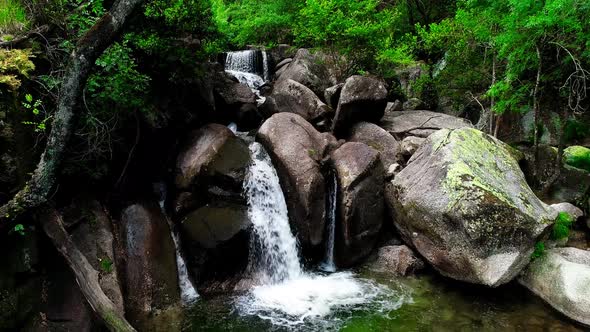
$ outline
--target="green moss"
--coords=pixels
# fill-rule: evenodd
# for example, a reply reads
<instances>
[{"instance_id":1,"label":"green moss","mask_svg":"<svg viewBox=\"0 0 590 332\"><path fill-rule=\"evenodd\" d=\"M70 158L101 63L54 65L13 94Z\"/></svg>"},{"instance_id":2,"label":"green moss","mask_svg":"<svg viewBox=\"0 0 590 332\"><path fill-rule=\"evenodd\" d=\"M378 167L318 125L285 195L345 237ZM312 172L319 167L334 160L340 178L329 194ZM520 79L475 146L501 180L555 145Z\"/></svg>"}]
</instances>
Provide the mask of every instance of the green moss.
<instances>
[{"instance_id":1,"label":"green moss","mask_svg":"<svg viewBox=\"0 0 590 332\"><path fill-rule=\"evenodd\" d=\"M533 260L544 256L546 250L544 242L537 242L535 245L535 249L531 256L531 260L532 258Z\"/></svg>"},{"instance_id":2,"label":"green moss","mask_svg":"<svg viewBox=\"0 0 590 332\"><path fill-rule=\"evenodd\" d=\"M570 146L564 150L563 160L565 164L574 167L585 170L590 172L590 149L580 146Z\"/></svg>"},{"instance_id":3,"label":"green moss","mask_svg":"<svg viewBox=\"0 0 590 332\"><path fill-rule=\"evenodd\" d=\"M552 235L552 240L560 240L568 237L570 232L571 227L574 222L574 218L566 212L560 212L557 217L553 226Z\"/></svg>"},{"instance_id":4,"label":"green moss","mask_svg":"<svg viewBox=\"0 0 590 332\"><path fill-rule=\"evenodd\" d=\"M504 170L518 167L510 151L498 141L494 141L484 133L474 129L461 129L438 134L433 143L433 149L437 150L454 141L453 149L449 149L447 174L443 184L450 196L449 209L468 196L472 200L482 200L486 192L492 195L509 206L516 207L511 197L504 192L499 185L505 182Z\"/></svg>"}]
</instances>

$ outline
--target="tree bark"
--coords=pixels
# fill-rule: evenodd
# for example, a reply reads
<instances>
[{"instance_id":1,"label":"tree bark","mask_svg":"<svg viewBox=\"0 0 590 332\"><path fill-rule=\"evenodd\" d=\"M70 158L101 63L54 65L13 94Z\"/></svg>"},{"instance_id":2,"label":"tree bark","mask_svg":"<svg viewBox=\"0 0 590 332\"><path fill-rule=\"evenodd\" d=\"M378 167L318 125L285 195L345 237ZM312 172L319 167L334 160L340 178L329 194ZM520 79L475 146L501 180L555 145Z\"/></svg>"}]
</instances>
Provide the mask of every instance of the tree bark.
<instances>
[{"instance_id":1,"label":"tree bark","mask_svg":"<svg viewBox=\"0 0 590 332\"><path fill-rule=\"evenodd\" d=\"M0 208L0 227L6 226L6 220L10 221L27 210L37 207L46 202L49 194L54 189L57 172L62 161L72 130L76 114L76 107L90 71L96 60L112 42L119 32L129 16L137 5L144 0L118 0L113 6L110 12L105 14L79 41L76 48L70 56L70 60L62 82L57 108L45 149L31 178L23 188L7 203Z\"/></svg>"},{"instance_id":2,"label":"tree bark","mask_svg":"<svg viewBox=\"0 0 590 332\"><path fill-rule=\"evenodd\" d=\"M92 308L101 319L109 330L115 332L128 332L136 331L124 317L122 313L105 294L102 289L99 282L98 273L92 266L87 259L72 241L64 227L60 214L54 209L48 207L44 212L41 218L44 230L58 250L63 255L74 274L81 291Z\"/></svg>"},{"instance_id":3,"label":"tree bark","mask_svg":"<svg viewBox=\"0 0 590 332\"><path fill-rule=\"evenodd\" d=\"M538 170L539 142L540 107L539 102L539 90L541 78L542 68L542 59L541 52L538 46L536 46L536 50L538 61L538 65L537 69L536 80L533 93L533 101L534 123L534 137L533 141L534 147L534 156L535 166L534 169L536 174Z\"/></svg>"}]
</instances>

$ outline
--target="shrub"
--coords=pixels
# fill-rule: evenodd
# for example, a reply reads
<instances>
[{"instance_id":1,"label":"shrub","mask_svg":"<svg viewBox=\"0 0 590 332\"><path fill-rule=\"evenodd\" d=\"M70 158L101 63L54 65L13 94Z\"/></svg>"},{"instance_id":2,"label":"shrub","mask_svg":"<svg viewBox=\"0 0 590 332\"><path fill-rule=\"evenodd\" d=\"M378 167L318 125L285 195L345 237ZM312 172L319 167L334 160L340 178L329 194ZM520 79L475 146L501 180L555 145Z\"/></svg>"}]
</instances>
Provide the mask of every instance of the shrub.
<instances>
[{"instance_id":1,"label":"shrub","mask_svg":"<svg viewBox=\"0 0 590 332\"><path fill-rule=\"evenodd\" d=\"M574 221L573 217L566 212L560 212L557 217L553 226L552 239L559 240L567 238L569 235L571 227Z\"/></svg>"}]
</instances>

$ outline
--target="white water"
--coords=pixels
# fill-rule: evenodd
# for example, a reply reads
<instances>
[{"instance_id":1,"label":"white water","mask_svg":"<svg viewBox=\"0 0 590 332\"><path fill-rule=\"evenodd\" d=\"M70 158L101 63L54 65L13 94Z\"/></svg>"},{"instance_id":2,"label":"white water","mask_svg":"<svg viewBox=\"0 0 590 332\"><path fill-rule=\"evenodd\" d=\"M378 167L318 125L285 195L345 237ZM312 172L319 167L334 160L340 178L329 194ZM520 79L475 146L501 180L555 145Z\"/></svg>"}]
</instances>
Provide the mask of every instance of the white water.
<instances>
[{"instance_id":1,"label":"white water","mask_svg":"<svg viewBox=\"0 0 590 332\"><path fill-rule=\"evenodd\" d=\"M163 214L166 219L169 226L175 249L178 278L182 304L186 306L193 304L199 297L198 293L191 281L188 272L184 258L182 254L180 239L176 231L172 222L168 217L165 211L165 206L166 190L164 184L160 183L157 183L153 185L155 190L160 196L159 204Z\"/></svg>"},{"instance_id":2,"label":"white water","mask_svg":"<svg viewBox=\"0 0 590 332\"><path fill-rule=\"evenodd\" d=\"M286 205L277 174L267 153L259 143L251 143L250 148L253 161L246 176L245 191L249 205L249 216L252 220L254 231L254 243L255 253L252 257L251 266L255 269L252 274L257 277L258 286L251 289L249 293L237 299L236 306L240 314L256 316L261 319L268 320L274 325L298 329L301 325L310 324L316 329L322 330L339 319L333 315L358 310L370 310L376 312L387 312L399 308L405 300L404 296L396 294L386 287L367 280L358 278L348 271L326 275L304 272L299 260L296 240L290 229Z\"/></svg>"},{"instance_id":3,"label":"white water","mask_svg":"<svg viewBox=\"0 0 590 332\"><path fill-rule=\"evenodd\" d=\"M259 274L260 281L265 284L275 284L300 277L303 273L297 253L297 246L296 241L290 229L286 203L282 193L277 174L270 160L269 156L259 143L253 142L249 147L253 161L249 169L244 185L245 193L248 199L249 207L248 214L254 227L254 232L256 255L254 264Z\"/></svg>"},{"instance_id":4,"label":"white water","mask_svg":"<svg viewBox=\"0 0 590 332\"><path fill-rule=\"evenodd\" d=\"M260 73L257 68L258 51L252 50L244 50L246 51L228 52L227 54L225 64L225 71L235 77L239 82L248 86L256 95L258 104L261 105L266 100L260 93L260 89L269 79L267 52L262 51L262 73L263 77L259 76Z\"/></svg>"},{"instance_id":5,"label":"white water","mask_svg":"<svg viewBox=\"0 0 590 332\"><path fill-rule=\"evenodd\" d=\"M334 261L334 253L335 231L336 218L337 200L337 179L335 170L331 175L328 191L328 196L327 227L328 239L326 245L326 251L324 261L320 267L323 271L330 272L336 272L336 267Z\"/></svg>"}]
</instances>

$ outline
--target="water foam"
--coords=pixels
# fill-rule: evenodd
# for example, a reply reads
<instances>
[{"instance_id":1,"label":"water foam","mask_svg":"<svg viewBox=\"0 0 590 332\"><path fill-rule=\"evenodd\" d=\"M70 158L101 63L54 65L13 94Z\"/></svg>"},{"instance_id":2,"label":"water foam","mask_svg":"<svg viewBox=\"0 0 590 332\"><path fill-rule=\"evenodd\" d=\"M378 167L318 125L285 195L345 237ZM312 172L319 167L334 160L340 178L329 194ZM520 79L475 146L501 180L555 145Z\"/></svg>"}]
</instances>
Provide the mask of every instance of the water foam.
<instances>
[{"instance_id":1,"label":"water foam","mask_svg":"<svg viewBox=\"0 0 590 332\"><path fill-rule=\"evenodd\" d=\"M252 255L251 267L253 275L257 277L258 285L236 300L236 306L239 314L255 316L270 321L273 325L294 328L310 325L323 329L342 321L341 316L359 310L368 310L385 313L399 308L405 300L404 296L372 281L356 277L353 273L343 272L326 275L303 272L297 253L297 243L290 229L286 205L277 174L267 153L259 143L251 143L250 148L253 161L249 169L245 183L245 191L249 205L249 215L254 227L254 255Z\"/></svg>"}]
</instances>

